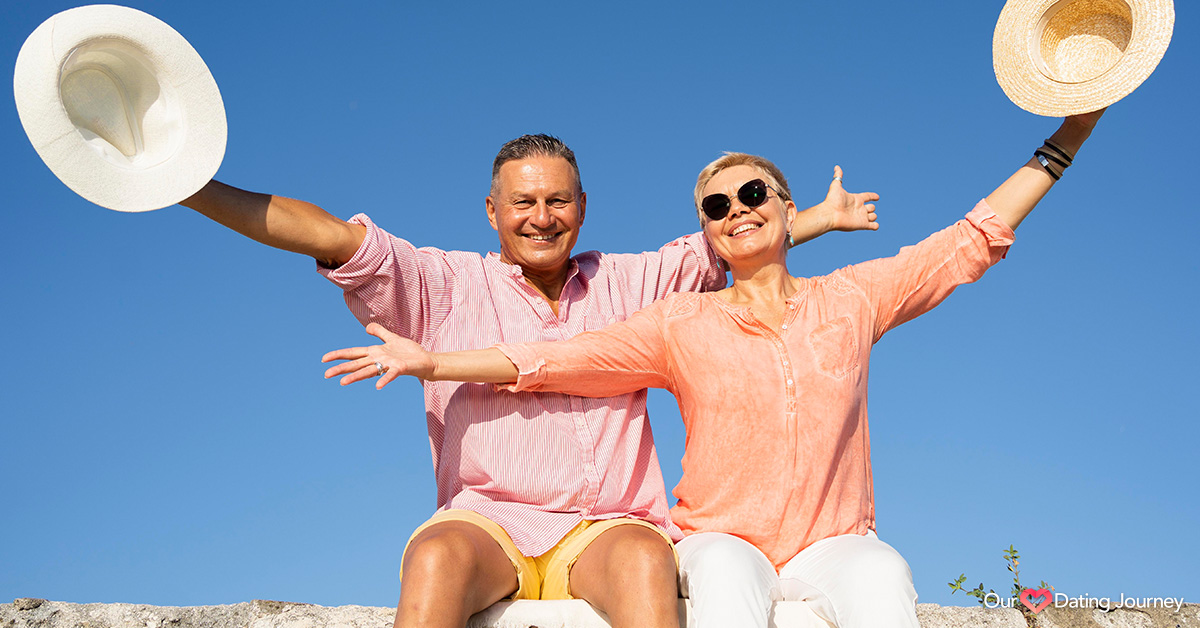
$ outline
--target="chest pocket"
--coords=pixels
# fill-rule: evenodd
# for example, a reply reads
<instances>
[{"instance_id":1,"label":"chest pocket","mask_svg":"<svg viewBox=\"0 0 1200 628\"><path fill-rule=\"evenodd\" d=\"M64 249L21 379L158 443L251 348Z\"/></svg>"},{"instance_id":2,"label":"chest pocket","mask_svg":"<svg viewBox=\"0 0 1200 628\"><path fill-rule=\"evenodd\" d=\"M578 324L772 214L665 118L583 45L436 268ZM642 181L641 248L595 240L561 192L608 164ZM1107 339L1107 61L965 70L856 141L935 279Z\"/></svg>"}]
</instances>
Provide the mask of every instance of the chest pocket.
<instances>
[{"instance_id":1,"label":"chest pocket","mask_svg":"<svg viewBox=\"0 0 1200 628\"><path fill-rule=\"evenodd\" d=\"M849 317L841 317L821 324L809 334L809 342L812 348L818 369L823 373L835 378L841 379L858 367L859 355L855 333Z\"/></svg>"}]
</instances>

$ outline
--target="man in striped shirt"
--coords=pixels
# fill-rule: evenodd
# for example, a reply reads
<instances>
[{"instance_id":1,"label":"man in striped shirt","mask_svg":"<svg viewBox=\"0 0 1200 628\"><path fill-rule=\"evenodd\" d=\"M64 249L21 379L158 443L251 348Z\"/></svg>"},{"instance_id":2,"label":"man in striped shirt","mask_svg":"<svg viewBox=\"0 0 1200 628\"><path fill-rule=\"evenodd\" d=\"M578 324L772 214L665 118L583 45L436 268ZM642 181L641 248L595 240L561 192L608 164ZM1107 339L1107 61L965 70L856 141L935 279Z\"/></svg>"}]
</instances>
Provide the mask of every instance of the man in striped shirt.
<instances>
[{"instance_id":1,"label":"man in striped shirt","mask_svg":"<svg viewBox=\"0 0 1200 628\"><path fill-rule=\"evenodd\" d=\"M484 385L428 381L424 387L429 434L438 488L438 513L414 533L405 551L396 626L464 626L469 616L504 598L583 598L608 614L614 626L677 626L675 558L670 541L683 537L671 519L646 412L646 392L605 399L587 399L555 394L501 394ZM593 252L571 255L585 216L586 200L573 152L555 137L531 134L506 143L495 160L486 212L500 239L500 253L487 255L416 247L383 231L362 213L345 222L304 201L245 192L214 181L182 204L262 243L315 257L321 273L343 288L348 306L363 325L374 323L416 341L430 351L454 351L498 344L563 339L608 325L675 291L719 289L725 285L724 267L699 233L682 237L651 253L612 255ZM792 238L799 243L832 229L874 228L870 194L847 195L836 182L825 202L799 215Z\"/></svg>"}]
</instances>

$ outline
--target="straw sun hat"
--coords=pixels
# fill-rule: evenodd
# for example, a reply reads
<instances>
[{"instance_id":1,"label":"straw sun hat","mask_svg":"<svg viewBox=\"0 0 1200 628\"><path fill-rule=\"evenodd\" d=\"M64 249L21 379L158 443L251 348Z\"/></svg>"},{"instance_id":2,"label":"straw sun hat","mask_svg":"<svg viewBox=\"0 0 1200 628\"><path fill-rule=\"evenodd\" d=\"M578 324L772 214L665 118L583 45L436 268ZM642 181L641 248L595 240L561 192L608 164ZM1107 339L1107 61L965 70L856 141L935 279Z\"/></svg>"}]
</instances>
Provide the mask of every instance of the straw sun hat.
<instances>
[{"instance_id":1,"label":"straw sun hat","mask_svg":"<svg viewBox=\"0 0 1200 628\"><path fill-rule=\"evenodd\" d=\"M1000 85L1011 100L1020 107L1035 114L1059 117L1095 111L1114 103L1132 92L1153 72L1169 45L1174 23L1173 0L1009 0L1002 10L995 32L993 44L994 69Z\"/></svg>"},{"instance_id":2,"label":"straw sun hat","mask_svg":"<svg viewBox=\"0 0 1200 628\"><path fill-rule=\"evenodd\" d=\"M14 78L14 93L19 116L29 139L44 162L62 182L89 201L110 209L133 212L152 210L175 204L196 192L215 175L225 152L227 130L225 112L218 88L203 60L182 36L160 20L131 8L107 5L91 5L68 10L47 19L29 36L18 54Z\"/></svg>"}]
</instances>

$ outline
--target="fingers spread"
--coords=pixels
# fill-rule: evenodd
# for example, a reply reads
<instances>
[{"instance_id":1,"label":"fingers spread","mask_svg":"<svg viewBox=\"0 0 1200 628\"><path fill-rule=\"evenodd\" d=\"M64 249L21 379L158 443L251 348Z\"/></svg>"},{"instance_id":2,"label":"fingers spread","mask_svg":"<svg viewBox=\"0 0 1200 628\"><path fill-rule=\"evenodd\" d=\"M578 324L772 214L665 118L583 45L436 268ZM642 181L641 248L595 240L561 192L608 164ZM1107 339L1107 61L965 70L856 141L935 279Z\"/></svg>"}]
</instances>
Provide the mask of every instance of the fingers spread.
<instances>
[{"instance_id":1,"label":"fingers spread","mask_svg":"<svg viewBox=\"0 0 1200 628\"><path fill-rule=\"evenodd\" d=\"M367 366L359 369L345 376L339 381L340 385L345 386L355 382L361 381L378 376L378 371L372 362Z\"/></svg>"},{"instance_id":2,"label":"fingers spread","mask_svg":"<svg viewBox=\"0 0 1200 628\"><path fill-rule=\"evenodd\" d=\"M376 389L382 389L389 383L396 379L400 376L400 371L397 369L389 369L379 378L376 384Z\"/></svg>"},{"instance_id":3,"label":"fingers spread","mask_svg":"<svg viewBox=\"0 0 1200 628\"><path fill-rule=\"evenodd\" d=\"M352 347L329 352L322 357L322 362L330 362L336 360L349 360L361 358L367 355L367 347Z\"/></svg>"},{"instance_id":4,"label":"fingers spread","mask_svg":"<svg viewBox=\"0 0 1200 628\"><path fill-rule=\"evenodd\" d=\"M374 368L374 362L369 356L352 361L350 361L331 367L325 371L325 379L352 372L369 367Z\"/></svg>"},{"instance_id":5,"label":"fingers spread","mask_svg":"<svg viewBox=\"0 0 1200 628\"><path fill-rule=\"evenodd\" d=\"M385 343L398 336L380 324L372 322L366 328L366 332L377 337L384 341Z\"/></svg>"}]
</instances>

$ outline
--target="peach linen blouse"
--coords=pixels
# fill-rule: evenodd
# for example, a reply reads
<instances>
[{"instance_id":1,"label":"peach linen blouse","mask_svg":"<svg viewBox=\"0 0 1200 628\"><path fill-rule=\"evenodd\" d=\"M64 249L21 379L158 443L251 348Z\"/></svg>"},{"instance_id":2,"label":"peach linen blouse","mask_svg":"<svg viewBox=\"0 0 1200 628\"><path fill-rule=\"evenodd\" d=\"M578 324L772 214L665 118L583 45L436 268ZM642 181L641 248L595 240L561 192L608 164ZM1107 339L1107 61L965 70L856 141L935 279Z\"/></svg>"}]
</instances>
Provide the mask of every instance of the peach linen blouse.
<instances>
[{"instance_id":1,"label":"peach linen blouse","mask_svg":"<svg viewBox=\"0 0 1200 628\"><path fill-rule=\"evenodd\" d=\"M685 533L722 532L742 537L763 551L777 569L813 542L839 534L864 534L875 525L866 400L870 347L889 330L935 307L959 285L974 281L1005 256L1014 232L982 200L964 219L891 257L849 266L822 277L803 278L800 289L789 298L780 334L756 319L749 309L732 305L716 294L679 293L651 305L621 323L564 341L497 345L519 369L518 381L504 389L549 391L594 397L617 395L647 387L666 388L676 396L687 432L682 478L674 493L678 500L670 515Z\"/></svg>"}]
</instances>

